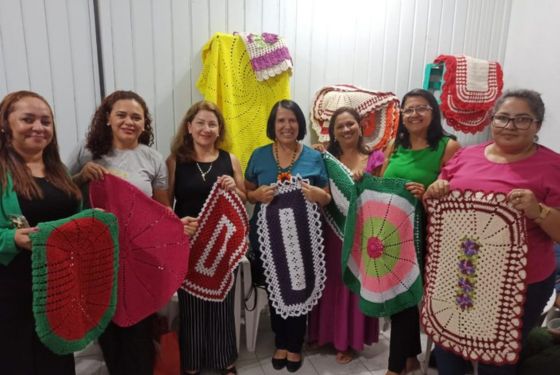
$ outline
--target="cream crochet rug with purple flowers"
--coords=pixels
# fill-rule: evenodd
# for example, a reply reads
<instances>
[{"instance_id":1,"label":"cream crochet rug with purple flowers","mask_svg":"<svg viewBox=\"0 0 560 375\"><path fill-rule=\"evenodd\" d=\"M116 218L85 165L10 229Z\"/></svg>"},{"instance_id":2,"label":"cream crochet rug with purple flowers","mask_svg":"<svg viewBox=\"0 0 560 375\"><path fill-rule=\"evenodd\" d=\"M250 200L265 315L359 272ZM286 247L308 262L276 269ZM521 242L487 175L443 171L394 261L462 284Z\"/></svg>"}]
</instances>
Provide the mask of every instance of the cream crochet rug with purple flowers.
<instances>
[{"instance_id":1,"label":"cream crochet rug with purple flowers","mask_svg":"<svg viewBox=\"0 0 560 375\"><path fill-rule=\"evenodd\" d=\"M321 215L317 204L309 202L303 195L301 184L304 180L298 175L288 180L277 183L277 195L270 203L262 205L257 217L257 227L260 249L269 297L276 312L284 318L305 315L316 305L321 296L325 285L326 275Z\"/></svg>"},{"instance_id":2,"label":"cream crochet rug with purple flowers","mask_svg":"<svg viewBox=\"0 0 560 375\"><path fill-rule=\"evenodd\" d=\"M245 33L239 33L244 43L250 58L251 64L256 75L257 80L263 81L280 74L285 71L290 71L293 67L292 59L287 46L279 35L265 32L261 34Z\"/></svg>"},{"instance_id":3,"label":"cream crochet rug with purple flowers","mask_svg":"<svg viewBox=\"0 0 560 375\"><path fill-rule=\"evenodd\" d=\"M518 360L521 347L522 319L526 288L527 238L524 218L521 213L509 205L504 194L453 191L443 199L426 201L429 218L428 231L428 254L426 264L425 294L422 307L421 320L426 333L436 343L468 360L500 365L514 363Z\"/></svg>"}]
</instances>

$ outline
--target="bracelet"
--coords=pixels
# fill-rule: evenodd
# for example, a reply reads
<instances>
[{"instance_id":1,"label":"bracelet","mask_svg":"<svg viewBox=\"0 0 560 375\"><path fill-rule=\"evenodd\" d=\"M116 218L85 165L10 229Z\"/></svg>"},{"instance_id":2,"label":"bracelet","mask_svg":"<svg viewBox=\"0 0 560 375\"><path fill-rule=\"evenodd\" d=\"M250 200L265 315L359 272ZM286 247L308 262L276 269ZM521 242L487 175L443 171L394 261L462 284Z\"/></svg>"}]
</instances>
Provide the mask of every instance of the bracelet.
<instances>
[{"instance_id":1,"label":"bracelet","mask_svg":"<svg viewBox=\"0 0 560 375\"><path fill-rule=\"evenodd\" d=\"M538 224L541 224L549 214L551 210L551 208L547 206L542 203L539 203L540 213L538 217L534 219L534 222Z\"/></svg>"}]
</instances>

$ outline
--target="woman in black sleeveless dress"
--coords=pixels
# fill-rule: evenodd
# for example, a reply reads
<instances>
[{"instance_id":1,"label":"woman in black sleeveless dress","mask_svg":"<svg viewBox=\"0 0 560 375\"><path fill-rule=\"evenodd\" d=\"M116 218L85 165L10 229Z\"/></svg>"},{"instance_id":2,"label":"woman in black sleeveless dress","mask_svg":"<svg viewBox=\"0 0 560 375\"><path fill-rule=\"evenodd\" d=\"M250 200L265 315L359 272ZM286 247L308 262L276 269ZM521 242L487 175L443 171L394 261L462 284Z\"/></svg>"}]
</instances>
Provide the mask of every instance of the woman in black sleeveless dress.
<instances>
[{"instance_id":1,"label":"woman in black sleeveless dress","mask_svg":"<svg viewBox=\"0 0 560 375\"><path fill-rule=\"evenodd\" d=\"M188 234L193 235L198 225L198 216L215 182L219 182L223 188L234 191L245 201L245 193L240 163L236 157L218 148L224 136L225 124L222 116L216 105L205 100L193 105L188 111L173 142L171 154L167 161L169 172L170 198L175 200L175 212L183 221ZM178 291L180 311L180 344L182 373L187 374L195 374L204 369L217 369L224 374L236 374L234 363L237 357L234 315L234 288L232 288L223 302L205 301L181 289Z\"/></svg>"},{"instance_id":2,"label":"woman in black sleeveless dress","mask_svg":"<svg viewBox=\"0 0 560 375\"><path fill-rule=\"evenodd\" d=\"M57 375L75 374L73 354L57 355L42 344L35 331L35 321L32 309L32 280L31 257L32 244L29 235L38 223L64 218L77 213L80 209L81 193L68 176L59 156L52 110L46 100L34 92L18 91L7 95L0 104L0 320L0 373L4 374Z\"/></svg>"}]
</instances>

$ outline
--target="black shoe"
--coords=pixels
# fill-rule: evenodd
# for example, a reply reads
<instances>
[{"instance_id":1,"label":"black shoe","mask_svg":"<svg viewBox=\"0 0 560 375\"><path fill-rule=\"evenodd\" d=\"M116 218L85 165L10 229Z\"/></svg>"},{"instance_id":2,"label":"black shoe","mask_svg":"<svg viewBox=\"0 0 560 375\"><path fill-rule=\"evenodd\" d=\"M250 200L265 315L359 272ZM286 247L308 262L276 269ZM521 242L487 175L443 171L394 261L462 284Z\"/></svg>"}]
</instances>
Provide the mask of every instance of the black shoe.
<instances>
[{"instance_id":1,"label":"black shoe","mask_svg":"<svg viewBox=\"0 0 560 375\"><path fill-rule=\"evenodd\" d=\"M219 372L220 375L235 374L237 374L237 370L235 366L233 366L228 368L222 369L220 369Z\"/></svg>"},{"instance_id":2,"label":"black shoe","mask_svg":"<svg viewBox=\"0 0 560 375\"><path fill-rule=\"evenodd\" d=\"M286 368L288 372L292 372L292 373L297 371L301 368L303 360L303 356L300 360L300 361L295 362L287 360L286 361Z\"/></svg>"},{"instance_id":3,"label":"black shoe","mask_svg":"<svg viewBox=\"0 0 560 375\"><path fill-rule=\"evenodd\" d=\"M287 366L287 362L288 362L286 358L280 359L274 358L273 356L272 361L272 365L275 370L280 370Z\"/></svg>"}]
</instances>

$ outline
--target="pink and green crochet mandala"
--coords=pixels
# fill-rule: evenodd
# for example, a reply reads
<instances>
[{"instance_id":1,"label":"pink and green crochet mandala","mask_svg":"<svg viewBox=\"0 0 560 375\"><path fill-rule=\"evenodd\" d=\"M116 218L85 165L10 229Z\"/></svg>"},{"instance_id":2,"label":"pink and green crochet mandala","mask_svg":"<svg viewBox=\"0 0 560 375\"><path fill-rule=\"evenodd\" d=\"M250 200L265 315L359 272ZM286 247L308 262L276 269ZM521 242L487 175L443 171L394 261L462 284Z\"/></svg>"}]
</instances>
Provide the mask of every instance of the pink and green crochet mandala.
<instances>
[{"instance_id":1,"label":"pink and green crochet mandala","mask_svg":"<svg viewBox=\"0 0 560 375\"><path fill-rule=\"evenodd\" d=\"M444 199L426 201L429 216L425 295L422 306L421 321L427 335L442 347L470 360L499 365L516 363L521 349L521 333L526 287L527 242L525 221L521 213L508 204L505 194L493 193L451 191Z\"/></svg>"},{"instance_id":2,"label":"pink and green crochet mandala","mask_svg":"<svg viewBox=\"0 0 560 375\"><path fill-rule=\"evenodd\" d=\"M379 178L366 174L356 185L356 194L349 206L344 238L342 259L343 279L347 286L360 297L360 308L366 315L380 317L392 315L405 309L418 304L422 296L422 284L418 256L421 244L421 213L419 209L420 204L408 191L405 187L406 180L391 178Z\"/></svg>"},{"instance_id":3,"label":"pink and green crochet mandala","mask_svg":"<svg viewBox=\"0 0 560 375\"><path fill-rule=\"evenodd\" d=\"M56 354L68 354L82 349L101 334L113 316L116 306L118 258L118 225L114 215L97 210L87 210L68 218L38 224L39 231L30 235L33 244L32 259L33 301L33 311L36 323L36 331L39 339Z\"/></svg>"}]
</instances>

